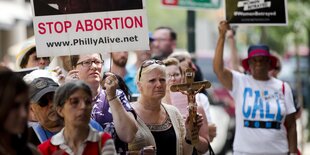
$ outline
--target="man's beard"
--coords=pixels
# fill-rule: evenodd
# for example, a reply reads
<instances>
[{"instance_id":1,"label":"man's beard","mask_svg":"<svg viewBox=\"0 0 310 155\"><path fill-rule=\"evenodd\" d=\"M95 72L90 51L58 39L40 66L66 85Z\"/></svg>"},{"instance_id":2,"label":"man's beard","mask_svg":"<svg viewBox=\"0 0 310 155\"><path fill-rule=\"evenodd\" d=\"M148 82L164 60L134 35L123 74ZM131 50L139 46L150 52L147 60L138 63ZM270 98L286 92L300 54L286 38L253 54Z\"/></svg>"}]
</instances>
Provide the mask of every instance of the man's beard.
<instances>
[{"instance_id":1,"label":"man's beard","mask_svg":"<svg viewBox=\"0 0 310 155\"><path fill-rule=\"evenodd\" d=\"M127 59L122 59L118 60L113 60L113 63L118 66L121 67L125 67L127 63Z\"/></svg>"},{"instance_id":2,"label":"man's beard","mask_svg":"<svg viewBox=\"0 0 310 155\"><path fill-rule=\"evenodd\" d=\"M152 55L152 59L161 60L163 60L167 58L170 54L171 53L153 53Z\"/></svg>"},{"instance_id":3,"label":"man's beard","mask_svg":"<svg viewBox=\"0 0 310 155\"><path fill-rule=\"evenodd\" d=\"M154 51L152 53L152 58L154 58L160 60L166 59L172 52L173 54L173 49L168 50L167 48L167 50L153 49Z\"/></svg>"}]
</instances>

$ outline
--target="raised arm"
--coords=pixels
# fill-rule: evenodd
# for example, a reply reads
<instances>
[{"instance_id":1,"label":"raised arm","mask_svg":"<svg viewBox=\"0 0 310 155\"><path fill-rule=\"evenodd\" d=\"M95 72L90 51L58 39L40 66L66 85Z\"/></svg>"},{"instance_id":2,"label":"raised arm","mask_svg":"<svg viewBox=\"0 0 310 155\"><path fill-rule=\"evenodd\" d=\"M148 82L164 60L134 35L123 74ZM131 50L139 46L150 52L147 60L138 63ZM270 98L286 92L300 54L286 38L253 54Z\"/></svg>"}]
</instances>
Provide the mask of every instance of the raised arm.
<instances>
[{"instance_id":1,"label":"raised arm","mask_svg":"<svg viewBox=\"0 0 310 155\"><path fill-rule=\"evenodd\" d=\"M105 83L106 90L107 94L107 98L109 102L110 107L116 132L120 139L125 142L127 143L131 142L134 138L138 129L136 123L134 116L131 112L127 112L124 107L121 101L117 95L116 93L116 89L118 85L117 79L113 74L107 73L106 74L108 77L105 79L110 83ZM113 81L115 82L110 82Z\"/></svg>"},{"instance_id":2,"label":"raised arm","mask_svg":"<svg viewBox=\"0 0 310 155\"><path fill-rule=\"evenodd\" d=\"M230 56L231 60L231 65L232 69L240 72L244 72L241 69L240 59L239 56L236 45L235 35L233 30L229 30L228 32L227 30L227 38L231 52L231 58Z\"/></svg>"},{"instance_id":3,"label":"raised arm","mask_svg":"<svg viewBox=\"0 0 310 155\"><path fill-rule=\"evenodd\" d=\"M224 87L230 90L232 90L232 72L226 68L224 66L223 57L223 53L225 40L225 36L228 29L230 28L228 22L226 21L221 21L218 28L219 30L219 36L218 40L214 57L213 62L213 68L214 72L217 76L218 79Z\"/></svg>"}]
</instances>

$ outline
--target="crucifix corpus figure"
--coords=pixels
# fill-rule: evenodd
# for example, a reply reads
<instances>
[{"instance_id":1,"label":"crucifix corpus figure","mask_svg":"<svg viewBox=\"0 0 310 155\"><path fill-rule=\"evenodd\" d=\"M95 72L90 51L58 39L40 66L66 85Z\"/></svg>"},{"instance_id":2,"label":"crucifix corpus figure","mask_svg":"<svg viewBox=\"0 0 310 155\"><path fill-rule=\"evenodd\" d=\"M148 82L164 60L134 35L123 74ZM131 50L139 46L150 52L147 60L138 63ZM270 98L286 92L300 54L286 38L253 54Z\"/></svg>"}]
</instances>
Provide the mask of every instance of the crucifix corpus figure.
<instances>
[{"instance_id":1,"label":"crucifix corpus figure","mask_svg":"<svg viewBox=\"0 0 310 155\"><path fill-rule=\"evenodd\" d=\"M185 83L172 85L169 89L173 92L180 92L185 95L187 95L188 101L188 106L190 122L190 126L191 138L192 145L196 145L199 141L197 121L197 103L196 105L195 95L201 91L203 89L210 88L211 84L209 81L204 81L194 82L194 78L195 74L194 70L189 68L190 69L186 69L185 75L186 81Z\"/></svg>"}]
</instances>

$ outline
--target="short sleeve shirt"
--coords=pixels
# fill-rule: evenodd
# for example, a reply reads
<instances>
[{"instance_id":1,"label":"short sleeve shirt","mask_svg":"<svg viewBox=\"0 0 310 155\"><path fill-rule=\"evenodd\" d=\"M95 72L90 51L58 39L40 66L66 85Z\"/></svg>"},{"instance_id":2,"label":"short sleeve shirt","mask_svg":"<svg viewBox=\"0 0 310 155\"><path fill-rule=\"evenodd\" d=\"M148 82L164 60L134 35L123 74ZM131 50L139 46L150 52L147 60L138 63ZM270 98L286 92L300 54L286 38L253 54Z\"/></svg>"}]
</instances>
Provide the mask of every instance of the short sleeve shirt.
<instances>
[{"instance_id":1,"label":"short sleeve shirt","mask_svg":"<svg viewBox=\"0 0 310 155\"><path fill-rule=\"evenodd\" d=\"M291 90L289 86L278 79L272 78L266 81L255 80L251 75L246 75L238 72L232 71L233 75L233 87L231 93L235 101L236 123L236 130L234 142L234 151L237 152L260 154L284 154L288 152L288 146L287 135L284 123L286 115L295 112L294 104Z\"/></svg>"},{"instance_id":2,"label":"short sleeve shirt","mask_svg":"<svg viewBox=\"0 0 310 155\"><path fill-rule=\"evenodd\" d=\"M105 90L101 89L100 90L100 91L96 98L93 101L93 107L91 115L92 118L96 121L102 126L104 131L110 133L114 140L115 140L117 152L121 152L125 150L127 150L127 145L122 142L119 142L119 138L117 136L114 125L113 120L112 114L110 108L106 95ZM122 90L116 89L116 94L121 102L126 111L131 112L133 113L133 109L129 103L129 102L125 94Z\"/></svg>"}]
</instances>

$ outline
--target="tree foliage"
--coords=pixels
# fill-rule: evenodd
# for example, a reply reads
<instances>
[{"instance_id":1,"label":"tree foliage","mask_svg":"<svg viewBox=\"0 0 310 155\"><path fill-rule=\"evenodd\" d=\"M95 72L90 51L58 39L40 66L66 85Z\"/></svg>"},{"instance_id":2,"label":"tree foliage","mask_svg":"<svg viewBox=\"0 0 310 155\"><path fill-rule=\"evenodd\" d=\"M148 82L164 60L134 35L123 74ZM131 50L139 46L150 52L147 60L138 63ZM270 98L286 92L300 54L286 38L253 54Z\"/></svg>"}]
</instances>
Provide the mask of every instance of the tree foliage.
<instances>
[{"instance_id":1,"label":"tree foliage","mask_svg":"<svg viewBox=\"0 0 310 155\"><path fill-rule=\"evenodd\" d=\"M260 30L260 38L261 36L260 42L263 43L270 45L271 47L279 53L284 53L287 48L293 44L295 40L299 44L307 44L308 40L310 36L308 36L308 31L310 31L310 1L308 0L288 0L288 24L287 26L279 27L278 26L274 27L257 27L252 29L258 29L259 32ZM250 31L248 35L252 35Z\"/></svg>"},{"instance_id":2,"label":"tree foliage","mask_svg":"<svg viewBox=\"0 0 310 155\"><path fill-rule=\"evenodd\" d=\"M171 8L161 5L161 0L148 0L146 1L147 7L147 13L148 17L149 29L152 33L157 27L162 26L167 26L171 27L178 33L177 39L178 37L177 42L178 48L186 48L187 45L186 40L187 36L186 35L186 11L185 9L175 8Z\"/></svg>"}]
</instances>

